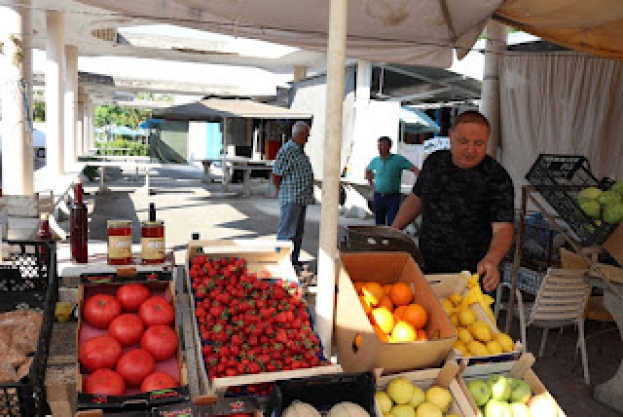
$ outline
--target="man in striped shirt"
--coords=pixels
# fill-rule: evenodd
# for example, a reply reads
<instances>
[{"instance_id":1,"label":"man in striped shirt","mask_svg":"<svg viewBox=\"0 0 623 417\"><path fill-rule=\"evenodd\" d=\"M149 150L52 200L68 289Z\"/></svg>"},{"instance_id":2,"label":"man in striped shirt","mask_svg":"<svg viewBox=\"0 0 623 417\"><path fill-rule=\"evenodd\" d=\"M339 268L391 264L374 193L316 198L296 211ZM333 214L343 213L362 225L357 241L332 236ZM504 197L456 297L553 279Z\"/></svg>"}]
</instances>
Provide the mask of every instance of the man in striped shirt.
<instances>
[{"instance_id":1,"label":"man in striped shirt","mask_svg":"<svg viewBox=\"0 0 623 417\"><path fill-rule=\"evenodd\" d=\"M309 158L304 151L304 147L307 142L310 132L310 126L304 122L300 121L294 124L292 128L292 139L282 146L277 155L273 167L272 178L280 204L280 217L277 234L277 240L289 240L293 241L292 263L296 266L300 266L299 256L303 237L307 205L314 203L313 188L313 171Z\"/></svg>"}]
</instances>

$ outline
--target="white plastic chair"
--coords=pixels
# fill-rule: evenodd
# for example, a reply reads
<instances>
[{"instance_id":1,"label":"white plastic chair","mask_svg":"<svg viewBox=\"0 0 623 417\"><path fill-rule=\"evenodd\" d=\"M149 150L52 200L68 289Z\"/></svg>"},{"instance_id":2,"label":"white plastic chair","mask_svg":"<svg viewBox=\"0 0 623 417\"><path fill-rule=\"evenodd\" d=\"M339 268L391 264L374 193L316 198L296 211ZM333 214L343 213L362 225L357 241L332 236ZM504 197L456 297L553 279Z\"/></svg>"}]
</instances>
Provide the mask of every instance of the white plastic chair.
<instances>
[{"instance_id":1,"label":"white plastic chair","mask_svg":"<svg viewBox=\"0 0 623 417\"><path fill-rule=\"evenodd\" d=\"M585 382L590 386L590 378L586 351L584 329L584 310L591 290L586 271L582 269L556 269L550 268L544 276L534 303L524 303L520 290L516 291L517 302L522 342L527 349L527 340L526 333L527 327L532 326L543 328L543 333L539 352L539 356L543 355L549 329L560 328L576 325L578 329L578 339L577 344L580 348Z\"/></svg>"}]
</instances>

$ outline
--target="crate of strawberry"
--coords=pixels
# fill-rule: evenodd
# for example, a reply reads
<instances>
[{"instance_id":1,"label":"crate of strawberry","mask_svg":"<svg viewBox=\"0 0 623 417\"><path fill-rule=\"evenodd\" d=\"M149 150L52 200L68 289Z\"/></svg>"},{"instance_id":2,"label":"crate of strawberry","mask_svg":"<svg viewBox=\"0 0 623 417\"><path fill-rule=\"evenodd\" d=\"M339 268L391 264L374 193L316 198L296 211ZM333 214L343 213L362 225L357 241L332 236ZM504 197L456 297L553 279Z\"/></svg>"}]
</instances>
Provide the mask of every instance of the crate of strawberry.
<instances>
[{"instance_id":1,"label":"crate of strawberry","mask_svg":"<svg viewBox=\"0 0 623 417\"><path fill-rule=\"evenodd\" d=\"M250 241L226 241L208 242L194 241L190 243L187 267L188 286L193 296L193 313L195 317L198 360L204 364L202 378L203 387L207 393L226 391L260 395L268 393L271 382L323 373L341 372L341 367L332 364L324 357L322 345L313 327L312 318L290 261L291 243L254 240Z\"/></svg>"}]
</instances>

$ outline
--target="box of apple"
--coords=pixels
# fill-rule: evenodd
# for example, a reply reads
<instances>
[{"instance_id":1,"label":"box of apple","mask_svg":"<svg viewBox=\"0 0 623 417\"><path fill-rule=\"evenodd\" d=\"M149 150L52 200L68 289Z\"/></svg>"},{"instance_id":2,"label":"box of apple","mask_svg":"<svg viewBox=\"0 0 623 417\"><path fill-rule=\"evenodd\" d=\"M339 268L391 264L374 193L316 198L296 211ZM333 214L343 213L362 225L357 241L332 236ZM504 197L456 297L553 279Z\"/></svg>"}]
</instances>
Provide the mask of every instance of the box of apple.
<instances>
[{"instance_id":1,"label":"box of apple","mask_svg":"<svg viewBox=\"0 0 623 417\"><path fill-rule=\"evenodd\" d=\"M479 416L488 417L561 417L565 415L555 400L530 368L534 361L534 356L530 354L525 354L517 361L494 364L477 365L466 368L462 376L465 382L465 386L474 403L478 408Z\"/></svg>"},{"instance_id":2,"label":"box of apple","mask_svg":"<svg viewBox=\"0 0 623 417\"><path fill-rule=\"evenodd\" d=\"M476 414L477 409L467 396L468 395L459 384L457 378L459 367L455 362L447 362L442 369L436 368L409 372L380 377L377 382L377 391L375 395L378 415L388 417L435 417L472 416Z\"/></svg>"}]
</instances>

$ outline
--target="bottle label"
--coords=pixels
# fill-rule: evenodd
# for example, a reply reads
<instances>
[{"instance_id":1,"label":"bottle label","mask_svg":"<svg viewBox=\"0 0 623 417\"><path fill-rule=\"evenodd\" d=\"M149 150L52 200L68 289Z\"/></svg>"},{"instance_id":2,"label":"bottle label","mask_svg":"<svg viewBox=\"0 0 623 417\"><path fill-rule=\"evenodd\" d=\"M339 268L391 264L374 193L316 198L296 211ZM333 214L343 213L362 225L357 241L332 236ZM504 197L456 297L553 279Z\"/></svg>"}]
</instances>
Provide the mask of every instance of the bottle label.
<instances>
[{"instance_id":1,"label":"bottle label","mask_svg":"<svg viewBox=\"0 0 623 417\"><path fill-rule=\"evenodd\" d=\"M132 240L132 236L109 236L108 241L108 257L111 259L124 259L131 258L132 255L131 250Z\"/></svg>"},{"instance_id":2,"label":"bottle label","mask_svg":"<svg viewBox=\"0 0 623 417\"><path fill-rule=\"evenodd\" d=\"M143 260L149 260L153 261L165 259L165 245L164 238L149 238L143 237L141 240L141 254Z\"/></svg>"}]
</instances>

